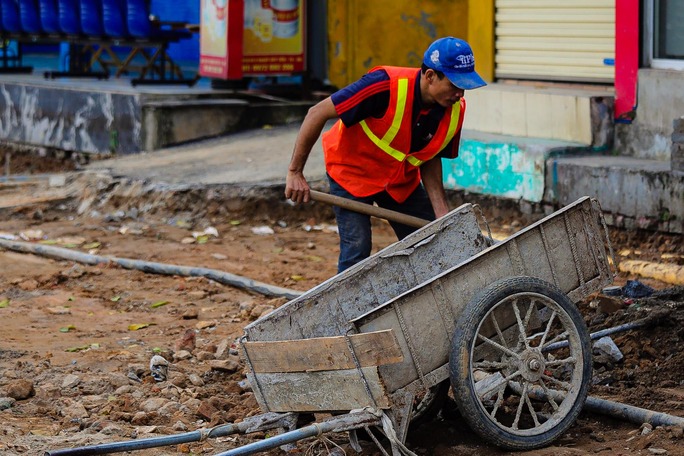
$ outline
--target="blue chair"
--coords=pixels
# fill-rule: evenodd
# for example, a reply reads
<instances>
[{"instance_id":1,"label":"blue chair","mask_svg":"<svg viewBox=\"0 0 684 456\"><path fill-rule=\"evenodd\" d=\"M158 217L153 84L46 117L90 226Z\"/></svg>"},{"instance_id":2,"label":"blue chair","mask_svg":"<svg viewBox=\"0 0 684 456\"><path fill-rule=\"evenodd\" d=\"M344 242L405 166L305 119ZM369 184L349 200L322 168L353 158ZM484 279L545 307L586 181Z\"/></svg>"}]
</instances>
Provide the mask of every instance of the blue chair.
<instances>
[{"instance_id":1,"label":"blue chair","mask_svg":"<svg viewBox=\"0 0 684 456\"><path fill-rule=\"evenodd\" d=\"M18 0L0 0L0 6L2 9L2 26L4 31L10 33L21 33L23 32L20 13L19 4Z\"/></svg>"},{"instance_id":2,"label":"blue chair","mask_svg":"<svg viewBox=\"0 0 684 456\"><path fill-rule=\"evenodd\" d=\"M145 62L140 72L140 77L131 81L133 85L145 83L150 84L168 83L193 85L198 79L185 79L180 68L169 56L167 52L169 43L191 38L192 34L186 29L180 29L168 28L170 24L173 27L180 24L165 23L161 21L153 21L151 17L150 4L149 0L126 0L126 17L128 32L140 45L135 47L122 64L122 68L127 68L138 54L143 57ZM152 52L148 54L146 47L151 48Z\"/></svg>"},{"instance_id":3,"label":"blue chair","mask_svg":"<svg viewBox=\"0 0 684 456\"><path fill-rule=\"evenodd\" d=\"M130 35L137 38L152 39L156 38L169 42L174 42L191 37L192 35L189 31L182 29L172 29L166 28L164 21L154 22L150 19L151 15L149 0L127 0L127 24Z\"/></svg>"},{"instance_id":4,"label":"blue chair","mask_svg":"<svg viewBox=\"0 0 684 456\"><path fill-rule=\"evenodd\" d=\"M127 7L126 0L102 0L103 20L104 33L108 36L117 38L121 38L129 36L127 22Z\"/></svg>"},{"instance_id":5,"label":"blue chair","mask_svg":"<svg viewBox=\"0 0 684 456\"><path fill-rule=\"evenodd\" d=\"M23 32L18 0L0 0L0 38L5 43L0 49L0 73L31 73L34 67L22 65L22 50L20 41L12 39L12 35L20 34Z\"/></svg>"},{"instance_id":6,"label":"blue chair","mask_svg":"<svg viewBox=\"0 0 684 456\"><path fill-rule=\"evenodd\" d=\"M65 60L63 67L68 68L63 71L46 72L45 77L51 79L62 77L94 77L101 79L109 77L107 72L93 71L92 67L96 59L92 58L98 51L97 38L102 36L101 13L98 5L86 5L83 9L81 0L41 0L41 12L44 16L43 20L50 20L49 15L54 14L55 3L58 20L58 31L66 35L64 40L68 45L68 49L63 56ZM91 37L84 36L84 24L88 32L94 32L93 40L86 40ZM83 22L81 16L85 16Z\"/></svg>"},{"instance_id":7,"label":"blue chair","mask_svg":"<svg viewBox=\"0 0 684 456\"><path fill-rule=\"evenodd\" d=\"M107 75L109 72L109 67L113 66L121 70L122 66L121 60L112 48L113 42L110 40L115 36L109 36L105 29L105 18L108 26L113 26L111 32L117 32L119 39L123 35L121 26L117 27L117 19L116 12L120 13L118 19L121 25L123 24L123 9L121 4L117 1L91 0L80 0L81 25L84 33L88 39L92 44L86 46L87 51L92 49L93 53L88 64L87 69L92 71L93 66L98 62ZM105 58L109 55L109 59Z\"/></svg>"},{"instance_id":8,"label":"blue chair","mask_svg":"<svg viewBox=\"0 0 684 456\"><path fill-rule=\"evenodd\" d=\"M60 30L64 33L70 35L81 35L82 31L80 15L80 7L79 0L58 0L58 13Z\"/></svg>"},{"instance_id":9,"label":"blue chair","mask_svg":"<svg viewBox=\"0 0 684 456\"><path fill-rule=\"evenodd\" d=\"M146 0L126 0L127 8L126 14L128 30L131 35L135 37L142 37L146 38L152 36L152 30L149 15L150 15L149 4Z\"/></svg>"},{"instance_id":10,"label":"blue chair","mask_svg":"<svg viewBox=\"0 0 684 456\"><path fill-rule=\"evenodd\" d=\"M20 18L23 31L32 34L42 34L44 31L41 20L38 0L19 0Z\"/></svg>"},{"instance_id":11,"label":"blue chair","mask_svg":"<svg viewBox=\"0 0 684 456\"><path fill-rule=\"evenodd\" d=\"M43 30L47 33L52 34L59 34L61 31L59 20L59 12L57 0L39 0L40 17Z\"/></svg>"},{"instance_id":12,"label":"blue chair","mask_svg":"<svg viewBox=\"0 0 684 456\"><path fill-rule=\"evenodd\" d=\"M90 37L100 37L104 35L104 31L102 17L102 0L80 0L80 12L81 28L84 34Z\"/></svg>"}]
</instances>

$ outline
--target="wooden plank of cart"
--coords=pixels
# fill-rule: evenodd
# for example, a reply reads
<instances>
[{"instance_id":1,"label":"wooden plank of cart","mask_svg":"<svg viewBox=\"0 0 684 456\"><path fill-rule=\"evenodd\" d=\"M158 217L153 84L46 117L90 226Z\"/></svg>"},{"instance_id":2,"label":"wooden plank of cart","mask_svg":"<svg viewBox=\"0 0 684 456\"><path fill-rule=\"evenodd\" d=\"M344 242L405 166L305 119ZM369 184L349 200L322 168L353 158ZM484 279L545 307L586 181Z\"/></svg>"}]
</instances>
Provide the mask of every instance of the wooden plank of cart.
<instances>
[{"instance_id":1,"label":"wooden plank of cart","mask_svg":"<svg viewBox=\"0 0 684 456\"><path fill-rule=\"evenodd\" d=\"M482 234L474 205L464 205L247 326L240 344L249 379L259 405L266 414L290 417L281 435L222 454L250 454L327 431L349 431L353 447L356 428L378 429L388 440L395 455L407 452L405 445L409 424L438 409L450 385L464 420L485 439L501 447L514 450L538 448L549 444L572 425L584 404L591 377L590 337L576 303L612 282L613 276L608 259L612 252L599 202L586 196L496 244ZM298 430L291 417L304 413L331 417Z\"/></svg>"}]
</instances>

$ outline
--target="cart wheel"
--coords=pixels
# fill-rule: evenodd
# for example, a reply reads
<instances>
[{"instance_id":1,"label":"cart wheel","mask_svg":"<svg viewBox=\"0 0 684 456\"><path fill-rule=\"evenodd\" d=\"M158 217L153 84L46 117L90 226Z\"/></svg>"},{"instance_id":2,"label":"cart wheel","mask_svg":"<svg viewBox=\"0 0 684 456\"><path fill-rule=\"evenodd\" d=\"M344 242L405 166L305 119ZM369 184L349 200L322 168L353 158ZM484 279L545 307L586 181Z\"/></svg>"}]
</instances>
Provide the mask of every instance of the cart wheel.
<instances>
[{"instance_id":1,"label":"cart wheel","mask_svg":"<svg viewBox=\"0 0 684 456\"><path fill-rule=\"evenodd\" d=\"M470 301L457 322L450 357L450 377L456 403L469 425L485 439L503 448L514 450L526 450L546 446L569 428L578 416L586 398L591 376L591 357L590 338L585 324L577 308L560 289L542 280L530 277L512 277L495 282Z\"/></svg>"}]
</instances>

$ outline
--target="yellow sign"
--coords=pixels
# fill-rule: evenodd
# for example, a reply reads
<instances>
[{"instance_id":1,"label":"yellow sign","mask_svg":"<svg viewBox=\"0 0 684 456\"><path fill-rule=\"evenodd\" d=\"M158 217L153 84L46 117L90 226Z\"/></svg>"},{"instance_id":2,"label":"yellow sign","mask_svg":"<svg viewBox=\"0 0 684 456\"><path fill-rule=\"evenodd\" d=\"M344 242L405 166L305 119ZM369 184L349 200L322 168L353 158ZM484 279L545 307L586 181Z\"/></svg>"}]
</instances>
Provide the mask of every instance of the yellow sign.
<instances>
[{"instance_id":1,"label":"yellow sign","mask_svg":"<svg viewBox=\"0 0 684 456\"><path fill-rule=\"evenodd\" d=\"M287 73L304 71L304 14L305 0L245 0L245 12L243 54L243 70L244 74Z\"/></svg>"},{"instance_id":2,"label":"yellow sign","mask_svg":"<svg viewBox=\"0 0 684 456\"><path fill-rule=\"evenodd\" d=\"M245 76L272 74L290 74L305 71L305 0L201 0L200 55L200 75L228 79L239 79Z\"/></svg>"}]
</instances>

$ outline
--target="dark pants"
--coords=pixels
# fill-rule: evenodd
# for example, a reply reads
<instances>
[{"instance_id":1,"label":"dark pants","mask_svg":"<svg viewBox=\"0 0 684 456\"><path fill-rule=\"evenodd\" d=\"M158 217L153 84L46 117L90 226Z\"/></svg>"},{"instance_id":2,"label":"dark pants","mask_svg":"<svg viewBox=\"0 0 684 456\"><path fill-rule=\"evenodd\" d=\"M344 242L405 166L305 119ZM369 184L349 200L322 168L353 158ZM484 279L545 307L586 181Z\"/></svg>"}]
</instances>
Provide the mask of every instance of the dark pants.
<instances>
[{"instance_id":1,"label":"dark pants","mask_svg":"<svg viewBox=\"0 0 684 456\"><path fill-rule=\"evenodd\" d=\"M372 236L370 216L334 206L334 211L337 221L340 239L340 253L338 263L338 273L369 257L371 253L372 243ZM366 197L359 198L352 195L343 188L329 176L330 194L369 204L375 203L380 207L431 221L435 219L434 211L424 188L420 184L416 189L403 203L398 203L385 191ZM400 241L418 228L394 222L389 222Z\"/></svg>"}]
</instances>

